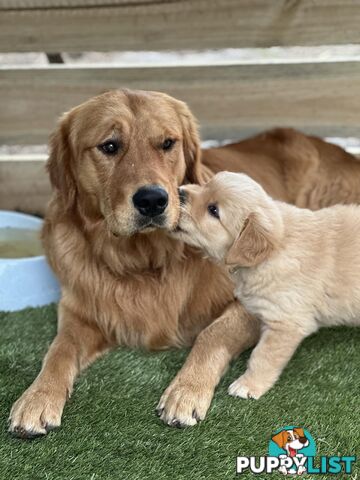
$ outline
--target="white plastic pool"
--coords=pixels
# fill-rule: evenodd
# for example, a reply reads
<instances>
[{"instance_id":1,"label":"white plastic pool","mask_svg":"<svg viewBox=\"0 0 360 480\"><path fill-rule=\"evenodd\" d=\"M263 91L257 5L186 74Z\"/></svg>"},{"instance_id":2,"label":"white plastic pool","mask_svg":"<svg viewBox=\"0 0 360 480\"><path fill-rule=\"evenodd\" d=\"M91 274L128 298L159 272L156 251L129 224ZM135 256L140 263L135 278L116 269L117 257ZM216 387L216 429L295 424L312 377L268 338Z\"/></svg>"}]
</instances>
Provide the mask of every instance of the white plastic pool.
<instances>
[{"instance_id":1,"label":"white plastic pool","mask_svg":"<svg viewBox=\"0 0 360 480\"><path fill-rule=\"evenodd\" d=\"M20 258L0 258L0 311L16 311L28 307L33 307L42 306L59 300L60 296L60 286L54 274L50 268L44 255L39 256ZM43 222L39 218L29 215L19 213L0 210L0 228L7 227L32 229L40 231Z\"/></svg>"}]
</instances>

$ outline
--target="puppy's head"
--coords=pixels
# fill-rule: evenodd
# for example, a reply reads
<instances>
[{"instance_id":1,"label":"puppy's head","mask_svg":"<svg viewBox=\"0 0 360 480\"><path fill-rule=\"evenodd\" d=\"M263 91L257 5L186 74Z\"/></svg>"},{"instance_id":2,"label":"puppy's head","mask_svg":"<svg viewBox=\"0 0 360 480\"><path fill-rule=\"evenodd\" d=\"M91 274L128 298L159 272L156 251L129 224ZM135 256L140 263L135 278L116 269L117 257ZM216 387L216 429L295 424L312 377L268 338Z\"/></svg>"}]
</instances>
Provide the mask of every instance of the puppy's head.
<instances>
[{"instance_id":1,"label":"puppy's head","mask_svg":"<svg viewBox=\"0 0 360 480\"><path fill-rule=\"evenodd\" d=\"M178 185L188 182L197 183L201 182L199 138L195 119L184 103L162 93L137 91L117 90L95 97L65 114L51 140L48 167L51 183L58 193L59 203L65 211L77 208L86 218L105 219L108 229L117 235L131 235L137 232L148 232L155 228L173 229L178 219L179 211Z\"/></svg>"},{"instance_id":2,"label":"puppy's head","mask_svg":"<svg viewBox=\"0 0 360 480\"><path fill-rule=\"evenodd\" d=\"M182 211L175 235L190 244L201 248L210 256L229 265L248 267L257 265L266 259L275 248L277 236L282 231L282 220L279 212L275 204L265 192L262 187L246 175L226 172L221 172L214 176L205 186L191 185L184 186L180 190L180 196L182 203Z\"/></svg>"}]
</instances>

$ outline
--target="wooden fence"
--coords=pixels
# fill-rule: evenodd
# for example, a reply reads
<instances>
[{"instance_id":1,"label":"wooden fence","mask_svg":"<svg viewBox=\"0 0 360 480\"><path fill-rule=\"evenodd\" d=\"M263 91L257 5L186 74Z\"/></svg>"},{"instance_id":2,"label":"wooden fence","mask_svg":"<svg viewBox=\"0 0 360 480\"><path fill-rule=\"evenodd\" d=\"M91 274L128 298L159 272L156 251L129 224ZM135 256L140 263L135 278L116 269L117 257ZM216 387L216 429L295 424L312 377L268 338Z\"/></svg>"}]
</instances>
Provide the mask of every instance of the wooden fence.
<instances>
[{"instance_id":1,"label":"wooden fence","mask_svg":"<svg viewBox=\"0 0 360 480\"><path fill-rule=\"evenodd\" d=\"M308 60L277 64L266 62L255 64L219 62L213 65L120 67L116 65L93 65L75 66L52 64L41 67L0 65L0 144L45 144L59 114L91 96L106 90L123 86L164 91L186 101L200 121L202 138L238 138L275 125L290 125L315 134L337 136L359 136L360 102L360 61L340 61L312 62ZM83 0L0 0L0 52L37 52L140 51L191 50L256 47L360 44L360 0ZM0 208L17 208L43 211L50 191L43 168L44 158L35 156L0 157Z\"/></svg>"}]
</instances>

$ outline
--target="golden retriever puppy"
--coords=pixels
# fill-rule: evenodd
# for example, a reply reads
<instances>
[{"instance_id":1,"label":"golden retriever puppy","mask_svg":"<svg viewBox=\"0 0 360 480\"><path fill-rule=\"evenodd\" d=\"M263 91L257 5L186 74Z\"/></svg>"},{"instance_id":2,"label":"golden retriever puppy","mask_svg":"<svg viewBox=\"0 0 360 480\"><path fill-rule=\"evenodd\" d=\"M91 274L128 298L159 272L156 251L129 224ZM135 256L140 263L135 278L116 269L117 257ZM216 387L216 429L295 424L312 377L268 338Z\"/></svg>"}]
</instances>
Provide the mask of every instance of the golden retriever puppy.
<instances>
[{"instance_id":1,"label":"golden retriever puppy","mask_svg":"<svg viewBox=\"0 0 360 480\"><path fill-rule=\"evenodd\" d=\"M235 396L258 399L272 387L302 340L323 326L348 325L360 325L360 206L335 206L315 211L299 208L272 199L259 184L246 175L226 172L222 172L214 176L210 182L203 187L190 185L181 188L181 196L184 206L175 236L190 244L201 248L211 257L229 266L230 273L235 285L235 295L248 312L260 319L262 326L260 341L253 351L246 372L229 387L229 393Z\"/></svg>"}]
</instances>

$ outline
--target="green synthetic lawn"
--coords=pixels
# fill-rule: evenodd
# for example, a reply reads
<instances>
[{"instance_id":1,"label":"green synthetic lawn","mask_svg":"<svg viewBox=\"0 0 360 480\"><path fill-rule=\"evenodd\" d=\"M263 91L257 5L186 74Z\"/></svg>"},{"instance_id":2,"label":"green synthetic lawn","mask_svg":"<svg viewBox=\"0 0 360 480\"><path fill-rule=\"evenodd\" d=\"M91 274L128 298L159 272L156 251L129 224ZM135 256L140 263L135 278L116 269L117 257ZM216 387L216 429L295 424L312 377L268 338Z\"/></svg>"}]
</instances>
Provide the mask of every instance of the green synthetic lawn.
<instances>
[{"instance_id":1,"label":"green synthetic lawn","mask_svg":"<svg viewBox=\"0 0 360 480\"><path fill-rule=\"evenodd\" d=\"M7 432L7 416L12 403L32 381L40 368L42 358L56 330L56 310L53 306L39 309L30 309L17 313L0 313L0 406L1 410L0 479L45 480L168 479L214 479L235 478L235 460L237 455L266 455L270 435L279 427L294 424L307 428L314 438L320 455L352 455L359 453L360 437L360 348L360 329L343 328L326 330L306 340L274 389L259 401L247 401L229 397L226 392L227 386L244 370L248 352L236 361L220 384L206 420L198 426L184 430L167 428L155 415L154 410L161 393L176 373L186 357L187 351L173 351L154 353L118 349L99 360L82 375L76 385L73 396L65 408L62 427L43 438L25 441L10 437ZM247 473L236 478L283 478L279 474L255 476ZM331 478L357 478L360 467L356 464L352 476L338 475ZM306 478L326 479L331 476L307 474Z\"/></svg>"}]
</instances>

